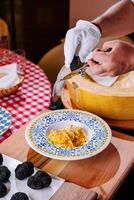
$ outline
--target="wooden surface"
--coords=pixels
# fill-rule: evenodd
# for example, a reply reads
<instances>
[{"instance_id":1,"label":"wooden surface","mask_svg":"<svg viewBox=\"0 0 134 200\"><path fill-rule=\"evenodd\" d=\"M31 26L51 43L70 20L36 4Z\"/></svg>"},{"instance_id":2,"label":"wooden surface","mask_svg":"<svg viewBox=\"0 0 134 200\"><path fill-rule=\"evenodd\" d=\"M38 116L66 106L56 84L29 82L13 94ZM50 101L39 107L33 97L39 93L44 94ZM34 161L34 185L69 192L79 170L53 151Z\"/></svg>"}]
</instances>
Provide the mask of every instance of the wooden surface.
<instances>
[{"instance_id":1,"label":"wooden surface","mask_svg":"<svg viewBox=\"0 0 134 200\"><path fill-rule=\"evenodd\" d=\"M111 128L117 128L127 130L134 130L134 120L116 120L108 119L104 119L109 125ZM64 88L62 91L61 96L61 97L63 103L66 108L72 108L77 109L77 108L71 101L68 90Z\"/></svg>"},{"instance_id":2,"label":"wooden surface","mask_svg":"<svg viewBox=\"0 0 134 200\"><path fill-rule=\"evenodd\" d=\"M89 189L91 189L99 194L100 198L104 200L111 199L114 194L125 178L133 166L134 164L134 138L126 135L121 134L117 132L113 131L113 136L111 144L102 152L96 156L92 158L78 161L61 161L47 158L42 156L31 149L28 145L25 140L25 126L16 133L12 135L5 141L0 145L0 152L17 159L21 161L29 160L33 162L36 167L47 171L53 174L63 178L67 181L62 186L54 195L51 199L54 200L64 199L65 200L80 200L91 200L89 199L96 200L96 194Z\"/></svg>"}]
</instances>

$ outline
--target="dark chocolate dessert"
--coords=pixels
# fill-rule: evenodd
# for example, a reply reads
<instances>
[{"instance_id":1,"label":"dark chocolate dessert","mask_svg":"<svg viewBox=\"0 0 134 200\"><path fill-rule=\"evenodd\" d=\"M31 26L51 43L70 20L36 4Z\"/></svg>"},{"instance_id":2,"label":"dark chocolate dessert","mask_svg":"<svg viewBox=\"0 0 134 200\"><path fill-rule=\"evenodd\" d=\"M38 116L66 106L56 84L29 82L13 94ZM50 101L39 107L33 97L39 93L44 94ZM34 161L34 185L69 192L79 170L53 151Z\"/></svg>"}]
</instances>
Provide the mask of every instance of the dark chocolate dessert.
<instances>
[{"instance_id":1,"label":"dark chocolate dessert","mask_svg":"<svg viewBox=\"0 0 134 200\"><path fill-rule=\"evenodd\" d=\"M11 174L11 173L7 167L5 166L0 166L0 183L7 182L8 181Z\"/></svg>"},{"instance_id":2,"label":"dark chocolate dessert","mask_svg":"<svg viewBox=\"0 0 134 200\"><path fill-rule=\"evenodd\" d=\"M41 171L37 171L35 175L30 177L29 178L27 184L30 188L35 189L41 189L47 187L51 184L52 180L51 176L45 172Z\"/></svg>"},{"instance_id":3,"label":"dark chocolate dessert","mask_svg":"<svg viewBox=\"0 0 134 200\"><path fill-rule=\"evenodd\" d=\"M7 187L2 183L0 183L0 198L4 197L7 193Z\"/></svg>"},{"instance_id":4,"label":"dark chocolate dessert","mask_svg":"<svg viewBox=\"0 0 134 200\"><path fill-rule=\"evenodd\" d=\"M28 196L24 193L20 192L15 193L13 196L12 196L10 200L29 200Z\"/></svg>"},{"instance_id":5,"label":"dark chocolate dessert","mask_svg":"<svg viewBox=\"0 0 134 200\"><path fill-rule=\"evenodd\" d=\"M34 173L34 166L32 162L28 161L24 162L23 163L18 165L15 170L15 175L17 179L22 180L30 176Z\"/></svg>"}]
</instances>

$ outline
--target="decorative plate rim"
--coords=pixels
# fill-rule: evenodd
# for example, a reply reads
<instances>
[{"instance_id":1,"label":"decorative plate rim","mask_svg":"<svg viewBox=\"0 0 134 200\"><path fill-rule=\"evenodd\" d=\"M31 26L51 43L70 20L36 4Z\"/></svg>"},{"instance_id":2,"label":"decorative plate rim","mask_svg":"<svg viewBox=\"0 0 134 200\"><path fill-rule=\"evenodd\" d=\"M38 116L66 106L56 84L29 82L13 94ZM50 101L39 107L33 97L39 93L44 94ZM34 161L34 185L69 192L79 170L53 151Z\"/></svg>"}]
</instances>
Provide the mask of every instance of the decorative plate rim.
<instances>
[{"instance_id":1,"label":"decorative plate rim","mask_svg":"<svg viewBox=\"0 0 134 200\"><path fill-rule=\"evenodd\" d=\"M65 109L61 110L49 111L41 113L34 117L27 125L25 131L25 138L30 147L40 154L47 157L59 160L79 160L89 158L94 156L100 153L107 148L107 147L110 143L112 138L112 132L109 126L103 119L96 115L90 112L78 110L76 109ZM71 112L71 111L79 113L88 114L90 116L94 117L101 122L104 126L107 132L106 142L102 145L96 150L89 154L89 153L83 155L75 156L77 155L70 157L72 156L63 156L49 153L46 150L46 152L40 148L35 145L30 138L29 133L30 133L30 129L35 122L39 120L43 117L48 115L52 113L57 113L62 112L64 111Z\"/></svg>"},{"instance_id":2,"label":"decorative plate rim","mask_svg":"<svg viewBox=\"0 0 134 200\"><path fill-rule=\"evenodd\" d=\"M9 111L5 108L1 106L0 105L0 109L2 109L8 114L10 119L9 120L9 124L10 122L9 127L8 125L6 129L3 130L5 131L0 132L0 136L1 136L10 128L12 120L12 117Z\"/></svg>"}]
</instances>

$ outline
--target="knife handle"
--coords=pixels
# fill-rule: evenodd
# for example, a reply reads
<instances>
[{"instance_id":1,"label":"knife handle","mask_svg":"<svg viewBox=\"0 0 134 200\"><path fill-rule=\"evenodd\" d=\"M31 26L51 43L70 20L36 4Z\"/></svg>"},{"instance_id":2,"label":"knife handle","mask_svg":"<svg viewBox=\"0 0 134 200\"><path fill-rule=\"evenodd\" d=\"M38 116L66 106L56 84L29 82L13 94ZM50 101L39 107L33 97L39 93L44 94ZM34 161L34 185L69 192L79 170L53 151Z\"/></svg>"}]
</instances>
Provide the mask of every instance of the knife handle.
<instances>
[{"instance_id":1,"label":"knife handle","mask_svg":"<svg viewBox=\"0 0 134 200\"><path fill-rule=\"evenodd\" d=\"M82 77L85 76L85 72L87 68L89 65L87 63L83 65L84 66L79 69L79 73Z\"/></svg>"},{"instance_id":2,"label":"knife handle","mask_svg":"<svg viewBox=\"0 0 134 200\"><path fill-rule=\"evenodd\" d=\"M80 61L79 56L77 56L75 55L70 65L71 72L72 71L73 71L79 68L79 65Z\"/></svg>"}]
</instances>

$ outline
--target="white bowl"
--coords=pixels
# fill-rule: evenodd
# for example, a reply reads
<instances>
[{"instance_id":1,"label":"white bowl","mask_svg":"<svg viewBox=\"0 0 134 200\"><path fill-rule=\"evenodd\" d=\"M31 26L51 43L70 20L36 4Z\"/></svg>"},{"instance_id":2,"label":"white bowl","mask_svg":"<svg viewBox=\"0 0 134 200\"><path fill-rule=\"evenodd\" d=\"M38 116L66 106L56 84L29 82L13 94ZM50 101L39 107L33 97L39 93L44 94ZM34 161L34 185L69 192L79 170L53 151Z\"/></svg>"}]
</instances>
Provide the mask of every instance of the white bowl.
<instances>
[{"instance_id":1,"label":"white bowl","mask_svg":"<svg viewBox=\"0 0 134 200\"><path fill-rule=\"evenodd\" d=\"M105 149L109 144L111 140L111 130L107 123L104 120L97 116L91 113L83 111L68 109L64 109L66 110L60 110L48 112L45 112L37 116L27 125L25 134L26 140L31 147L32 148L37 152L47 157L48 157L61 160L78 160L88 158L96 155ZM47 137L51 129L60 129L65 127L69 125L72 125L77 126L82 128L86 131L87 135L87 143L82 146L77 147L73 148L64 148L58 147L52 144L48 141Z\"/></svg>"}]
</instances>

